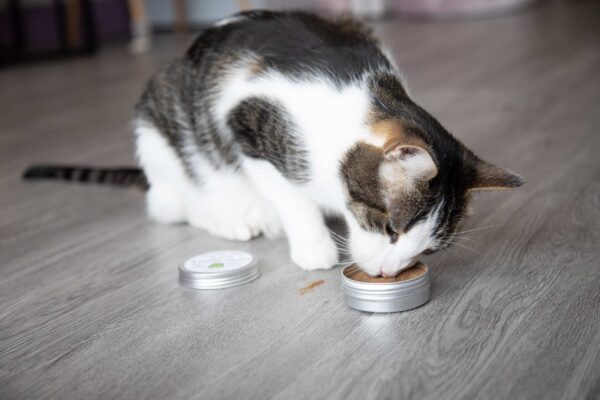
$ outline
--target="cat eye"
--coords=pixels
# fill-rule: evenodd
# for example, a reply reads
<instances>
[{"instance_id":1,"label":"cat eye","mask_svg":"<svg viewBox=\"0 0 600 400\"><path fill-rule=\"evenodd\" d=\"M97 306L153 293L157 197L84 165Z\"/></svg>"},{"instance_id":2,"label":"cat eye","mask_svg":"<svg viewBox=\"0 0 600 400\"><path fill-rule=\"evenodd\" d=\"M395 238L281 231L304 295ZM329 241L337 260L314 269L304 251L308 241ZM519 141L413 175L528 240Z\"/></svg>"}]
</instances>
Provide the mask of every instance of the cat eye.
<instances>
[{"instance_id":1,"label":"cat eye","mask_svg":"<svg viewBox=\"0 0 600 400\"><path fill-rule=\"evenodd\" d=\"M399 237L399 233L395 231L392 227L390 222L388 222L385 227L386 234L389 236L390 236L391 241L391 245L392 244L396 243Z\"/></svg>"}]
</instances>

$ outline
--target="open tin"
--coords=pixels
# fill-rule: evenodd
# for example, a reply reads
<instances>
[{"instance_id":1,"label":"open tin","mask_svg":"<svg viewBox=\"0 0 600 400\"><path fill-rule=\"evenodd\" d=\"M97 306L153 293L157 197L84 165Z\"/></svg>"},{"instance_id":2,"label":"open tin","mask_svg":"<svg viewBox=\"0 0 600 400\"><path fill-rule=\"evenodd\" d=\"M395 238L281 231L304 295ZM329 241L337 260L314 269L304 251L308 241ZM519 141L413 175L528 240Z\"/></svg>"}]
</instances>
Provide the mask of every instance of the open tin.
<instances>
[{"instance_id":1,"label":"open tin","mask_svg":"<svg viewBox=\"0 0 600 400\"><path fill-rule=\"evenodd\" d=\"M361 311L381 313L405 311L425 304L430 299L430 284L428 268L425 264L419 262L394 278L374 278L361 271L358 266L352 265L343 269L341 277L342 283L342 289L346 305L350 307Z\"/></svg>"},{"instance_id":2,"label":"open tin","mask_svg":"<svg viewBox=\"0 0 600 400\"><path fill-rule=\"evenodd\" d=\"M196 256L188 260L179 267L179 282L184 286L195 289L223 289L238 286L252 281L259 277L259 272L254 257L250 254L245 252L232 250L225 250L206 253Z\"/></svg>"}]
</instances>

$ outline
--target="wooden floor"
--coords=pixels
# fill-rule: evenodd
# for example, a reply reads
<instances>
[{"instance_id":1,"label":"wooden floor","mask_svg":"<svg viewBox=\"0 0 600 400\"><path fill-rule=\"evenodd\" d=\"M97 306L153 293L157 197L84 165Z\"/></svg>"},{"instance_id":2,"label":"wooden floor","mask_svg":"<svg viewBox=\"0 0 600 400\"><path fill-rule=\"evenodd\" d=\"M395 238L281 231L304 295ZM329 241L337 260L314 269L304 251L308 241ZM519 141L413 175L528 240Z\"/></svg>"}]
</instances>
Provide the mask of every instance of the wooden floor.
<instances>
[{"instance_id":1,"label":"wooden floor","mask_svg":"<svg viewBox=\"0 0 600 400\"><path fill-rule=\"evenodd\" d=\"M221 240L185 226L160 226L146 220L141 192L53 183L25 184L18 177L26 164L43 161L105 164L133 164L133 150L129 124L132 106L146 77L162 62L182 52L188 37L158 37L153 54L135 57L120 46L108 48L96 57L0 71L0 399L107 399L272 398L283 399L403 399L560 399L600 399L600 3L580 1L571 3L554 3L508 17L470 22L415 22L388 20L374 26L403 69L415 98L482 157L523 174L529 182L518 191L480 194L464 230L493 226L469 234L477 242L426 258L432 269L432 300L424 306L409 312L383 315L360 313L343 306L338 270L305 273L291 264L284 239L272 242L262 238L242 244ZM189 257L205 251L229 248L245 249L259 256L262 278L237 289L207 292L184 289L177 284L177 265ZM299 289L320 278L326 282L301 296Z\"/></svg>"}]
</instances>

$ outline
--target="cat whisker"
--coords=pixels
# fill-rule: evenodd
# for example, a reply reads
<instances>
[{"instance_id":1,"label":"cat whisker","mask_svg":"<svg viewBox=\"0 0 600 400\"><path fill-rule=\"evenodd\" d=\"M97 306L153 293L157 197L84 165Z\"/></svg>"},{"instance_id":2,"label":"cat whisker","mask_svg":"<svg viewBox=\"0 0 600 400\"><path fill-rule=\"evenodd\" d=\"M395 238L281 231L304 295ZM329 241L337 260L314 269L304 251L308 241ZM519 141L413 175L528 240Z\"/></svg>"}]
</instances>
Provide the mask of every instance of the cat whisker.
<instances>
[{"instance_id":1,"label":"cat whisker","mask_svg":"<svg viewBox=\"0 0 600 400\"><path fill-rule=\"evenodd\" d=\"M339 239L333 239L335 243L337 243L339 245L349 249L350 248L350 244L349 243L341 242L340 243Z\"/></svg>"},{"instance_id":2,"label":"cat whisker","mask_svg":"<svg viewBox=\"0 0 600 400\"><path fill-rule=\"evenodd\" d=\"M453 243L458 246L466 249L469 250L478 255L482 255L482 253L462 243L456 242Z\"/></svg>"},{"instance_id":3,"label":"cat whisker","mask_svg":"<svg viewBox=\"0 0 600 400\"><path fill-rule=\"evenodd\" d=\"M337 263L336 266L344 267L344 268L351 265L357 263L353 260L345 260L345 261Z\"/></svg>"},{"instance_id":4,"label":"cat whisker","mask_svg":"<svg viewBox=\"0 0 600 400\"><path fill-rule=\"evenodd\" d=\"M444 249L450 251L450 252L458 257L462 260L464 260L464 257L457 252L450 248L449 248Z\"/></svg>"},{"instance_id":5,"label":"cat whisker","mask_svg":"<svg viewBox=\"0 0 600 400\"><path fill-rule=\"evenodd\" d=\"M470 238L461 236L454 236L451 240L447 240L448 243L463 243L458 241L463 240L469 241L467 243L471 244L477 248L483 247L483 244L480 242Z\"/></svg>"},{"instance_id":6,"label":"cat whisker","mask_svg":"<svg viewBox=\"0 0 600 400\"><path fill-rule=\"evenodd\" d=\"M348 243L346 242L350 242L349 241L346 237L342 236L339 234L331 230L330 229L330 233L335 237L342 241Z\"/></svg>"},{"instance_id":7,"label":"cat whisker","mask_svg":"<svg viewBox=\"0 0 600 400\"><path fill-rule=\"evenodd\" d=\"M332 239L338 243L345 243L344 241L335 236L331 236Z\"/></svg>"},{"instance_id":8,"label":"cat whisker","mask_svg":"<svg viewBox=\"0 0 600 400\"><path fill-rule=\"evenodd\" d=\"M350 245L347 241L343 241L343 240L335 236L331 236L334 241L337 245L339 249L344 250L345 253L347 254L351 254L351 250Z\"/></svg>"},{"instance_id":9,"label":"cat whisker","mask_svg":"<svg viewBox=\"0 0 600 400\"><path fill-rule=\"evenodd\" d=\"M332 236L340 239L344 240L346 239L342 236L331 230L329 232Z\"/></svg>"},{"instance_id":10,"label":"cat whisker","mask_svg":"<svg viewBox=\"0 0 600 400\"><path fill-rule=\"evenodd\" d=\"M476 228L459 232L456 232L455 235L460 235L466 233L473 232L481 230L490 229L505 226L508 224L496 224L498 225L493 225Z\"/></svg>"},{"instance_id":11,"label":"cat whisker","mask_svg":"<svg viewBox=\"0 0 600 400\"><path fill-rule=\"evenodd\" d=\"M484 245L480 242L471 238L464 236L455 236L456 240L457 239L467 240L477 245L482 246Z\"/></svg>"},{"instance_id":12,"label":"cat whisker","mask_svg":"<svg viewBox=\"0 0 600 400\"><path fill-rule=\"evenodd\" d=\"M469 250L478 255L482 255L482 253L468 246L463 243L460 243L456 241L451 242L449 241L442 241L442 243L448 246L453 245ZM450 250L449 246L448 248L447 246L446 249Z\"/></svg>"},{"instance_id":13,"label":"cat whisker","mask_svg":"<svg viewBox=\"0 0 600 400\"><path fill-rule=\"evenodd\" d=\"M334 235L338 237L342 237L340 238L344 237L342 236L333 230L331 229L330 228L329 232Z\"/></svg>"},{"instance_id":14,"label":"cat whisker","mask_svg":"<svg viewBox=\"0 0 600 400\"><path fill-rule=\"evenodd\" d=\"M342 249L347 251L351 251L351 249L348 244L339 242L338 240L334 239L333 239L337 246Z\"/></svg>"}]
</instances>

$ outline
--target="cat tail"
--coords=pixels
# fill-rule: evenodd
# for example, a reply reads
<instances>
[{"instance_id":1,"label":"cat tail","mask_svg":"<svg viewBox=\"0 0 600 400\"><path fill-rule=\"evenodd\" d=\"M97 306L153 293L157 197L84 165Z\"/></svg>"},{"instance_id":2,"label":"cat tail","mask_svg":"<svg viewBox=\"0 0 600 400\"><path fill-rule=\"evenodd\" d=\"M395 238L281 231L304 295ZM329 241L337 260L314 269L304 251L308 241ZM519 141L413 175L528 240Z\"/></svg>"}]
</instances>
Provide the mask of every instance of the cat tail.
<instances>
[{"instance_id":1,"label":"cat tail","mask_svg":"<svg viewBox=\"0 0 600 400\"><path fill-rule=\"evenodd\" d=\"M134 188L145 191L149 188L148 182L141 168L122 167L100 168L89 166L63 165L35 165L26 169L23 175L23 180L57 180L90 184L96 184L123 187L126 188Z\"/></svg>"}]
</instances>

